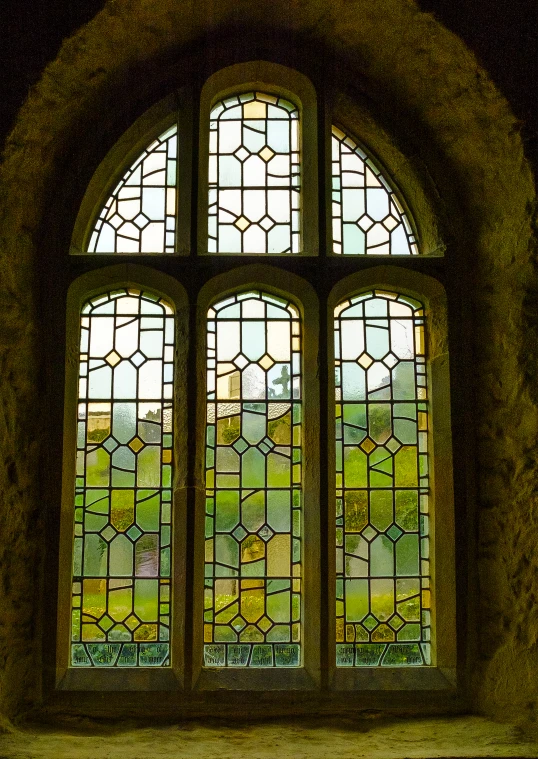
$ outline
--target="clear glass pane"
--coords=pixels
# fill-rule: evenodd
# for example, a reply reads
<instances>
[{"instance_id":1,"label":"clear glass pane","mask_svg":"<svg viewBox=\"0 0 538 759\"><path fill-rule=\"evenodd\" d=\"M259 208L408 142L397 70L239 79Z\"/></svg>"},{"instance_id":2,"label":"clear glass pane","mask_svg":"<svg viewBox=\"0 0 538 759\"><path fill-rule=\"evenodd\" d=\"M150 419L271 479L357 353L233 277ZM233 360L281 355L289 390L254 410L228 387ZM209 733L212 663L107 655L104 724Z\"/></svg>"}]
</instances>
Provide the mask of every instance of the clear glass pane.
<instances>
[{"instance_id":1,"label":"clear glass pane","mask_svg":"<svg viewBox=\"0 0 538 759\"><path fill-rule=\"evenodd\" d=\"M171 521L174 315L170 306L158 296L133 289L120 289L90 300L82 309L78 410L77 471L76 475L72 607L71 665L75 667L149 667L169 665L171 578Z\"/></svg>"},{"instance_id":2,"label":"clear glass pane","mask_svg":"<svg viewBox=\"0 0 538 759\"><path fill-rule=\"evenodd\" d=\"M299 113L296 107L285 99L258 92L228 98L216 104L211 113L210 128L208 250L212 252L235 253L295 253L299 251L300 213Z\"/></svg>"},{"instance_id":3,"label":"clear glass pane","mask_svg":"<svg viewBox=\"0 0 538 759\"><path fill-rule=\"evenodd\" d=\"M104 205L94 226L88 248L88 253L173 253L175 249L177 174L177 129L174 125L146 148L127 171Z\"/></svg>"},{"instance_id":4,"label":"clear glass pane","mask_svg":"<svg viewBox=\"0 0 538 759\"><path fill-rule=\"evenodd\" d=\"M415 255L420 253L408 219L394 191L373 160L345 133L333 126L332 131L332 203L333 253L348 255Z\"/></svg>"},{"instance_id":5,"label":"clear glass pane","mask_svg":"<svg viewBox=\"0 0 538 759\"><path fill-rule=\"evenodd\" d=\"M396 293L372 291L342 302L335 310L336 460L336 634L337 666L402 666L430 664L431 595L429 555L428 508L428 409L423 306L416 301Z\"/></svg>"},{"instance_id":6,"label":"clear glass pane","mask_svg":"<svg viewBox=\"0 0 538 759\"><path fill-rule=\"evenodd\" d=\"M292 667L301 665L302 615L301 574L302 546L301 401L301 326L297 311L288 301L256 291L238 294L213 306L208 313L206 495L204 666L237 667Z\"/></svg>"}]
</instances>

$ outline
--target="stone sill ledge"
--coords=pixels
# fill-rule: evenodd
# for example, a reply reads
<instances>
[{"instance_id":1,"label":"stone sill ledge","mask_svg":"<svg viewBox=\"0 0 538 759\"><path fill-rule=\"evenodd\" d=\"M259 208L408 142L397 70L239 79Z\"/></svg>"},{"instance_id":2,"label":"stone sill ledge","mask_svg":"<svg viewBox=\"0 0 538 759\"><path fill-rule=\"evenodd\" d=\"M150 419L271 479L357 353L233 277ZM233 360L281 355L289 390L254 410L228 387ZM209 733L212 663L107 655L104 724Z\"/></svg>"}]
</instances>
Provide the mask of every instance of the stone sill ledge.
<instances>
[{"instance_id":1,"label":"stone sill ledge","mask_svg":"<svg viewBox=\"0 0 538 759\"><path fill-rule=\"evenodd\" d=\"M432 759L498 757L537 758L538 743L514 726L495 723L479 716L459 716L455 717L346 719L312 718L250 722L227 720L188 721L180 724L152 727L134 727L133 722L100 722L82 718L73 718L58 725L27 725L12 729L0 736L0 759L95 759L100 756L109 759L229 759L380 759Z\"/></svg>"}]
</instances>

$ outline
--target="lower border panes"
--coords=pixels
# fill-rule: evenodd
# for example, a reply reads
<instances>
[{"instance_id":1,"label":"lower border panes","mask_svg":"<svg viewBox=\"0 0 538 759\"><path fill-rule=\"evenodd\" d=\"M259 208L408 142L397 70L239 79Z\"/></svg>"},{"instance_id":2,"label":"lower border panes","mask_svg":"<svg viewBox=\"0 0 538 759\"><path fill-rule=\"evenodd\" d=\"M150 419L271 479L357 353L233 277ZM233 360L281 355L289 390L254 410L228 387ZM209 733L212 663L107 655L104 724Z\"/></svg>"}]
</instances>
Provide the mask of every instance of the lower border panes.
<instances>
[{"instance_id":1,"label":"lower border panes","mask_svg":"<svg viewBox=\"0 0 538 759\"><path fill-rule=\"evenodd\" d=\"M204 646L204 666L237 667L296 667L300 665L300 646L296 644L276 644L272 645L262 644L212 644Z\"/></svg>"},{"instance_id":2,"label":"lower border panes","mask_svg":"<svg viewBox=\"0 0 538 759\"><path fill-rule=\"evenodd\" d=\"M169 643L143 643L139 644L127 643L107 643L103 644L93 643L85 644L72 644L72 667L86 667L90 666L103 667L159 667L169 665Z\"/></svg>"}]
</instances>

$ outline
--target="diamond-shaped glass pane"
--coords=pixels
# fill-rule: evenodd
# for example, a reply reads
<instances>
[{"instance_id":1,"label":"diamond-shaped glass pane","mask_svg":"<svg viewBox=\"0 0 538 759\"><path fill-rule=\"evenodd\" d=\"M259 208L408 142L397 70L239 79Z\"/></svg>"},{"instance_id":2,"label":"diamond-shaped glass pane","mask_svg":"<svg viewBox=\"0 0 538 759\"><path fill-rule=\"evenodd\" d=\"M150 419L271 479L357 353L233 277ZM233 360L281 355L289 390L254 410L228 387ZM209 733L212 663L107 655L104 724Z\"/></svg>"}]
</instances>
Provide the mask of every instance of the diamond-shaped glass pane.
<instances>
[{"instance_id":1,"label":"diamond-shaped glass pane","mask_svg":"<svg viewBox=\"0 0 538 759\"><path fill-rule=\"evenodd\" d=\"M119 445L117 441L112 437L110 437L103 443L103 447L107 449L109 452L113 452L118 446Z\"/></svg>"},{"instance_id":2,"label":"diamond-shaped glass pane","mask_svg":"<svg viewBox=\"0 0 538 759\"><path fill-rule=\"evenodd\" d=\"M392 453L394 453L401 447L401 443L393 437L391 437L385 445Z\"/></svg>"},{"instance_id":3,"label":"diamond-shaped glass pane","mask_svg":"<svg viewBox=\"0 0 538 759\"><path fill-rule=\"evenodd\" d=\"M244 538L247 533L245 529L241 526L238 526L234 531L232 534L239 541L240 541Z\"/></svg>"},{"instance_id":4,"label":"diamond-shaped glass pane","mask_svg":"<svg viewBox=\"0 0 538 759\"><path fill-rule=\"evenodd\" d=\"M137 437L136 437L129 443L129 447L136 453L141 450L144 446L144 443Z\"/></svg>"},{"instance_id":5,"label":"diamond-shaped glass pane","mask_svg":"<svg viewBox=\"0 0 538 759\"><path fill-rule=\"evenodd\" d=\"M368 436L360 445L360 446L368 455L376 446L376 445Z\"/></svg>"},{"instance_id":6,"label":"diamond-shaped glass pane","mask_svg":"<svg viewBox=\"0 0 538 759\"><path fill-rule=\"evenodd\" d=\"M249 360L242 354L240 354L234 361L235 365L241 369L245 367L249 362Z\"/></svg>"},{"instance_id":7,"label":"diamond-shaped glass pane","mask_svg":"<svg viewBox=\"0 0 538 759\"><path fill-rule=\"evenodd\" d=\"M115 529L110 525L107 525L104 530L100 533L103 538L104 539L108 542L109 541L117 534Z\"/></svg>"},{"instance_id":8,"label":"diamond-shaped glass pane","mask_svg":"<svg viewBox=\"0 0 538 759\"><path fill-rule=\"evenodd\" d=\"M246 625L246 624L245 620L241 617L236 617L232 623L232 626L238 631L242 630Z\"/></svg>"},{"instance_id":9,"label":"diamond-shaped glass pane","mask_svg":"<svg viewBox=\"0 0 538 759\"><path fill-rule=\"evenodd\" d=\"M238 160L242 162L245 160L251 155L249 151L244 148L246 147L241 146L234 154L234 155Z\"/></svg>"},{"instance_id":10,"label":"diamond-shaped glass pane","mask_svg":"<svg viewBox=\"0 0 538 759\"><path fill-rule=\"evenodd\" d=\"M144 355L138 351L132 356L131 360L137 367L141 365L146 359Z\"/></svg>"},{"instance_id":11,"label":"diamond-shaped glass pane","mask_svg":"<svg viewBox=\"0 0 538 759\"><path fill-rule=\"evenodd\" d=\"M374 223L372 219L371 220L369 216L365 215L358 221L358 225L365 231L369 229Z\"/></svg>"},{"instance_id":12,"label":"diamond-shaped glass pane","mask_svg":"<svg viewBox=\"0 0 538 759\"><path fill-rule=\"evenodd\" d=\"M109 365L113 367L117 365L121 360L120 356L115 352L117 351L112 351L106 356L106 360Z\"/></svg>"},{"instance_id":13,"label":"diamond-shaped glass pane","mask_svg":"<svg viewBox=\"0 0 538 759\"><path fill-rule=\"evenodd\" d=\"M267 231L271 229L275 224L275 222L270 218L266 216L260 221L260 226L266 230Z\"/></svg>"},{"instance_id":14,"label":"diamond-shaped glass pane","mask_svg":"<svg viewBox=\"0 0 538 759\"><path fill-rule=\"evenodd\" d=\"M368 525L361 534L367 541L370 541L377 536L378 532L370 525Z\"/></svg>"},{"instance_id":15,"label":"diamond-shaped glass pane","mask_svg":"<svg viewBox=\"0 0 538 759\"><path fill-rule=\"evenodd\" d=\"M368 369L369 366L373 363L373 359L366 353L364 353L359 357L358 362L364 369Z\"/></svg>"},{"instance_id":16,"label":"diamond-shaped glass pane","mask_svg":"<svg viewBox=\"0 0 538 759\"><path fill-rule=\"evenodd\" d=\"M267 146L265 146L259 153L260 156L264 161L268 162L275 154L273 150Z\"/></svg>"},{"instance_id":17,"label":"diamond-shaped glass pane","mask_svg":"<svg viewBox=\"0 0 538 759\"><path fill-rule=\"evenodd\" d=\"M402 533L403 532L397 525L393 525L388 529L386 534L394 541L398 539Z\"/></svg>"},{"instance_id":18,"label":"diamond-shaped glass pane","mask_svg":"<svg viewBox=\"0 0 538 759\"><path fill-rule=\"evenodd\" d=\"M239 453L241 453L249 447L247 442L242 438L240 438L233 444L233 448Z\"/></svg>"},{"instance_id":19,"label":"diamond-shaped glass pane","mask_svg":"<svg viewBox=\"0 0 538 759\"><path fill-rule=\"evenodd\" d=\"M143 214L141 213L134 219L134 223L141 229L143 229L149 223L149 219Z\"/></svg>"},{"instance_id":20,"label":"diamond-shaped glass pane","mask_svg":"<svg viewBox=\"0 0 538 759\"><path fill-rule=\"evenodd\" d=\"M101 620L99 620L99 625L103 630L108 631L114 624L113 620L107 615L105 614Z\"/></svg>"},{"instance_id":21,"label":"diamond-shaped glass pane","mask_svg":"<svg viewBox=\"0 0 538 759\"><path fill-rule=\"evenodd\" d=\"M397 363L399 359L391 352L383 359L383 361L387 367L391 368Z\"/></svg>"},{"instance_id":22,"label":"diamond-shaped glass pane","mask_svg":"<svg viewBox=\"0 0 538 759\"><path fill-rule=\"evenodd\" d=\"M246 230L250 225L250 221L243 216L240 216L235 222L235 226L242 231Z\"/></svg>"},{"instance_id":23,"label":"diamond-shaped glass pane","mask_svg":"<svg viewBox=\"0 0 538 759\"><path fill-rule=\"evenodd\" d=\"M373 630L373 628L377 626L378 622L372 615L368 615L362 624L369 630Z\"/></svg>"},{"instance_id":24,"label":"diamond-shaped glass pane","mask_svg":"<svg viewBox=\"0 0 538 759\"><path fill-rule=\"evenodd\" d=\"M268 525L264 525L258 532L259 537L260 537L265 541L267 541L273 536L274 532Z\"/></svg>"},{"instance_id":25,"label":"diamond-shaped glass pane","mask_svg":"<svg viewBox=\"0 0 538 759\"><path fill-rule=\"evenodd\" d=\"M132 526L127 532L127 535L134 541L142 534L140 529L136 526Z\"/></svg>"}]
</instances>

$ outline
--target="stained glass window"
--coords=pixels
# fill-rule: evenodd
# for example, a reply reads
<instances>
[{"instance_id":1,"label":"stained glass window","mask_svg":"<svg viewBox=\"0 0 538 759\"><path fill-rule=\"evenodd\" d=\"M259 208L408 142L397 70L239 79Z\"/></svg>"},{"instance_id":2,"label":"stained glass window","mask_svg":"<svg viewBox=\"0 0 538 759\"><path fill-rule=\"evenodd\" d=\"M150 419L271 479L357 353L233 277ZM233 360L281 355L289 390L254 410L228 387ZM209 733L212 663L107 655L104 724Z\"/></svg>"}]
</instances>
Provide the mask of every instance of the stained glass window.
<instances>
[{"instance_id":1,"label":"stained glass window","mask_svg":"<svg viewBox=\"0 0 538 759\"><path fill-rule=\"evenodd\" d=\"M127 171L104 205L94 226L88 249L88 253L173 253L175 249L176 215L177 147L177 127L173 126L147 147Z\"/></svg>"},{"instance_id":2,"label":"stained glass window","mask_svg":"<svg viewBox=\"0 0 538 759\"><path fill-rule=\"evenodd\" d=\"M288 301L262 292L250 291L229 297L214 305L208 312L207 397L205 601L204 626L204 666L253 667L292 667L301 665L301 533L301 324L296 307Z\"/></svg>"},{"instance_id":3,"label":"stained glass window","mask_svg":"<svg viewBox=\"0 0 538 759\"><path fill-rule=\"evenodd\" d=\"M80 351L77 460L75 503L71 664L76 667L152 667L169 665L171 535L174 315L168 303L152 293L129 288L116 290L92 299L82 308Z\"/></svg>"},{"instance_id":4,"label":"stained glass window","mask_svg":"<svg viewBox=\"0 0 538 759\"><path fill-rule=\"evenodd\" d=\"M250 92L222 100L213 107L210 118L208 251L230 253L297 253L300 249L300 190L299 115L297 107L284 98L258 92Z\"/></svg>"},{"instance_id":5,"label":"stained glass window","mask_svg":"<svg viewBox=\"0 0 538 759\"><path fill-rule=\"evenodd\" d=\"M428 519L428 411L424 313L422 304L406 296L375 290L344 301L335 310L336 458L336 498L337 570L336 609L337 666L389 666L430 664L430 585Z\"/></svg>"},{"instance_id":6,"label":"stained glass window","mask_svg":"<svg viewBox=\"0 0 538 759\"><path fill-rule=\"evenodd\" d=\"M397 196L375 163L355 141L333 125L332 132L332 187L333 253L348 255L372 254L381 255L412 255L420 253L409 221Z\"/></svg>"}]
</instances>

